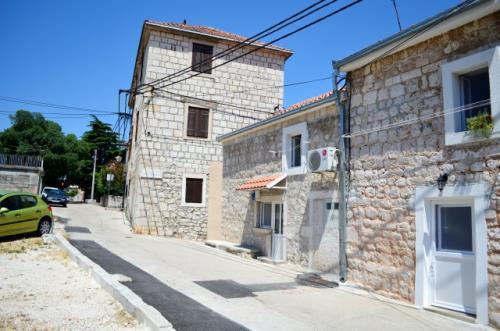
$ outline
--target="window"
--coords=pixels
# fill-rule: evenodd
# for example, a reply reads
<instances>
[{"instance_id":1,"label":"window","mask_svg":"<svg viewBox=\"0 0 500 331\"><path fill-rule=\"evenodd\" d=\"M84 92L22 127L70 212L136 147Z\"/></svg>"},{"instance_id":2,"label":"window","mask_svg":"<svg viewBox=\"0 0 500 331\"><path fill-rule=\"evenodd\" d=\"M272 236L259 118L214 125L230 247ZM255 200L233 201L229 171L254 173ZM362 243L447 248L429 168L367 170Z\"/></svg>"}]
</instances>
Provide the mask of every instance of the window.
<instances>
[{"instance_id":1,"label":"window","mask_svg":"<svg viewBox=\"0 0 500 331\"><path fill-rule=\"evenodd\" d=\"M488 102L490 98L489 76L487 68L485 68L474 72L465 74L459 76L461 92L461 106L466 106L466 109L460 113L460 122L456 128L456 132L467 131L467 120L483 113L491 114L490 104Z\"/></svg>"},{"instance_id":2,"label":"window","mask_svg":"<svg viewBox=\"0 0 500 331\"><path fill-rule=\"evenodd\" d=\"M32 196L26 195L21 195L20 197L19 195L20 201L20 208L30 208L36 206L37 202L36 198Z\"/></svg>"},{"instance_id":3,"label":"window","mask_svg":"<svg viewBox=\"0 0 500 331\"><path fill-rule=\"evenodd\" d=\"M472 235L472 214L471 207L461 206L438 206L437 211L438 215L436 225L437 230L436 233L437 250L466 252L473 252Z\"/></svg>"},{"instance_id":4,"label":"window","mask_svg":"<svg viewBox=\"0 0 500 331\"><path fill-rule=\"evenodd\" d=\"M189 137L202 138L207 139L209 136L209 119L210 113L209 109L194 107L190 106L188 107L187 124L187 130L186 135Z\"/></svg>"},{"instance_id":5,"label":"window","mask_svg":"<svg viewBox=\"0 0 500 331\"><path fill-rule=\"evenodd\" d=\"M259 212L258 223L258 227L263 228L271 228L272 226L272 205L271 203L267 203L259 202Z\"/></svg>"},{"instance_id":6,"label":"window","mask_svg":"<svg viewBox=\"0 0 500 331\"><path fill-rule=\"evenodd\" d=\"M193 43L192 58L192 70L198 72L209 74L211 74L212 70L212 62L213 50L213 46L205 45L201 44Z\"/></svg>"},{"instance_id":7,"label":"window","mask_svg":"<svg viewBox=\"0 0 500 331\"><path fill-rule=\"evenodd\" d=\"M199 204L203 203L203 179L201 178L186 178L185 181L185 200L183 200L187 203L194 203Z\"/></svg>"},{"instance_id":8,"label":"window","mask_svg":"<svg viewBox=\"0 0 500 331\"><path fill-rule=\"evenodd\" d=\"M308 145L308 136L307 125L306 121L301 123L284 128L282 134L282 170L288 175L302 174L306 173L306 164Z\"/></svg>"},{"instance_id":9,"label":"window","mask_svg":"<svg viewBox=\"0 0 500 331\"><path fill-rule=\"evenodd\" d=\"M275 214L274 221L275 219L274 229L274 233L278 234L282 234L283 232L283 204L276 204L274 205L275 209Z\"/></svg>"},{"instance_id":10,"label":"window","mask_svg":"<svg viewBox=\"0 0 500 331\"><path fill-rule=\"evenodd\" d=\"M490 49L472 54L441 65L442 79L443 106L445 125L445 145L451 145L465 143L488 138L469 134L467 130L467 119L474 117L482 113L489 113L493 119L493 130L489 138L500 138L500 102L498 92L500 88L500 45ZM457 107L467 106L463 111Z\"/></svg>"},{"instance_id":11,"label":"window","mask_svg":"<svg viewBox=\"0 0 500 331\"><path fill-rule=\"evenodd\" d=\"M10 211L12 211L20 209L19 204L18 197L16 196L12 196L3 200L0 204L0 208L6 208Z\"/></svg>"},{"instance_id":12,"label":"window","mask_svg":"<svg viewBox=\"0 0 500 331\"><path fill-rule=\"evenodd\" d=\"M301 165L301 135L291 136L291 166L293 167L297 167Z\"/></svg>"}]
</instances>

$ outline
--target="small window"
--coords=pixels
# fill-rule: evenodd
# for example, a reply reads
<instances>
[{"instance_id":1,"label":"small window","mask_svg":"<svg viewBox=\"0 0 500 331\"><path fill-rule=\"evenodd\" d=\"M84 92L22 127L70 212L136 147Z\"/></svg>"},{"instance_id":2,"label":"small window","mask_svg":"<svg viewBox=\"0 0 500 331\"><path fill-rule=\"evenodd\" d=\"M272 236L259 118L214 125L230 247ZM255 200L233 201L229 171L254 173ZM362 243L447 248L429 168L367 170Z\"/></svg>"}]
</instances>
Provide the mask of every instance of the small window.
<instances>
[{"instance_id":1,"label":"small window","mask_svg":"<svg viewBox=\"0 0 500 331\"><path fill-rule=\"evenodd\" d=\"M185 202L188 203L199 203L199 204L203 203L203 179L201 178L186 178L185 181Z\"/></svg>"},{"instance_id":2,"label":"small window","mask_svg":"<svg viewBox=\"0 0 500 331\"><path fill-rule=\"evenodd\" d=\"M301 166L301 135L296 135L291 137L291 167L297 167Z\"/></svg>"},{"instance_id":3,"label":"small window","mask_svg":"<svg viewBox=\"0 0 500 331\"><path fill-rule=\"evenodd\" d=\"M205 45L201 44L193 43L192 60L192 70L198 72L209 74L211 74L212 70L212 66L213 46Z\"/></svg>"},{"instance_id":4,"label":"small window","mask_svg":"<svg viewBox=\"0 0 500 331\"><path fill-rule=\"evenodd\" d=\"M17 196L10 196L12 197L5 198L0 204L0 208L6 208L10 211L12 211L20 209L19 204L19 200Z\"/></svg>"},{"instance_id":5,"label":"small window","mask_svg":"<svg viewBox=\"0 0 500 331\"><path fill-rule=\"evenodd\" d=\"M260 202L259 205L259 216L258 218L259 222L258 227L263 228L271 228L272 224L272 204L270 203L264 203Z\"/></svg>"},{"instance_id":6,"label":"small window","mask_svg":"<svg viewBox=\"0 0 500 331\"><path fill-rule=\"evenodd\" d=\"M20 198L20 207L21 209L26 208L30 208L36 206L37 202L36 198L32 196L26 195L21 195Z\"/></svg>"},{"instance_id":7,"label":"small window","mask_svg":"<svg viewBox=\"0 0 500 331\"><path fill-rule=\"evenodd\" d=\"M461 106L466 106L467 109L462 112L460 124L457 128L458 132L467 131L467 120L481 114L491 114L491 107L489 102L490 96L489 74L487 68L485 69L461 75L459 78L460 79L461 97ZM474 106L475 103L478 106ZM468 105L472 105L468 107Z\"/></svg>"},{"instance_id":8,"label":"small window","mask_svg":"<svg viewBox=\"0 0 500 331\"><path fill-rule=\"evenodd\" d=\"M208 138L209 122L209 109L194 107L188 106L187 132L187 136L189 137L204 138Z\"/></svg>"},{"instance_id":9,"label":"small window","mask_svg":"<svg viewBox=\"0 0 500 331\"><path fill-rule=\"evenodd\" d=\"M437 249L446 251L473 252L472 229L472 212L471 207L464 207L460 206L452 207L438 206L437 230L436 234L437 238Z\"/></svg>"}]
</instances>

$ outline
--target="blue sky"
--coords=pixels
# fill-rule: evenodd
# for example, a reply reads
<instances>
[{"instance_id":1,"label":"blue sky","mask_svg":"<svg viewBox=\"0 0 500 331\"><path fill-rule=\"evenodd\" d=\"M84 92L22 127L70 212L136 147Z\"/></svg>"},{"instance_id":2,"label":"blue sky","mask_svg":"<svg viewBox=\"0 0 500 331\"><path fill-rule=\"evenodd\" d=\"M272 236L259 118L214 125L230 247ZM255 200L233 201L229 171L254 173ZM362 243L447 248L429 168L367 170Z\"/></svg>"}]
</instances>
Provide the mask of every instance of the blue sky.
<instances>
[{"instance_id":1,"label":"blue sky","mask_svg":"<svg viewBox=\"0 0 500 331\"><path fill-rule=\"evenodd\" d=\"M314 2L313 0L254 0L250 1L216 0L208 1L178 0L80 0L1 0L0 8L0 96L33 100L110 111L117 111L117 89L129 87L142 24L145 19L180 22L185 19L192 25L206 25L248 36L258 32ZM391 0L365 0L348 10L287 39L280 41L279 45L292 49L295 53L287 62L285 69L285 84L328 76L331 72L331 60L342 58L398 31ZM397 0L403 29L441 11L458 4L460 0ZM285 106L326 91L331 88L331 82L324 81L311 84L286 88L285 93ZM11 125L5 112L22 108L32 111L66 113L78 112L5 102L0 100L0 131ZM88 118L66 118L62 115L46 115L50 119L59 123L65 132L80 135L87 129ZM112 124L117 120L114 116L103 116L102 120ZM348 0L340 0L333 8L347 4Z\"/></svg>"}]
</instances>

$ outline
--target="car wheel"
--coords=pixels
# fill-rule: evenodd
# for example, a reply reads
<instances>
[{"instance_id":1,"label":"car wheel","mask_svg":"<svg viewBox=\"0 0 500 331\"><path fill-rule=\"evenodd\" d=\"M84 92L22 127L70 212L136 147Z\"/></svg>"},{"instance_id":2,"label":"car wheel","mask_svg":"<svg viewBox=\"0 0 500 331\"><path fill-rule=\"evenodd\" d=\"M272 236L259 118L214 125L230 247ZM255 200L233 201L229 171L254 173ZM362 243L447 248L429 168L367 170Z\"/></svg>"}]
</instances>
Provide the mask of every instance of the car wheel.
<instances>
[{"instance_id":1,"label":"car wheel","mask_svg":"<svg viewBox=\"0 0 500 331\"><path fill-rule=\"evenodd\" d=\"M67 207L67 204L65 204L61 205L65 208Z\"/></svg>"},{"instance_id":2,"label":"car wheel","mask_svg":"<svg viewBox=\"0 0 500 331\"><path fill-rule=\"evenodd\" d=\"M39 222L38 231L38 232L40 235L49 234L51 230L51 221L48 219L44 218Z\"/></svg>"}]
</instances>

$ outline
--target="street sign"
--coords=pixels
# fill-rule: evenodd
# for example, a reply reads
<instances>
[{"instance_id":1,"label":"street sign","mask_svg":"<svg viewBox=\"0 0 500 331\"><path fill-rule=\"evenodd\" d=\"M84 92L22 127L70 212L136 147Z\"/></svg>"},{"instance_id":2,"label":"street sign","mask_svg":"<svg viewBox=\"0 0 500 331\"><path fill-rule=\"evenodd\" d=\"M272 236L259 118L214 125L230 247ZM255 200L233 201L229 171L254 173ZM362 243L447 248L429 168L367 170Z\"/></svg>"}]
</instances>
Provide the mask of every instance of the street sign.
<instances>
[{"instance_id":1,"label":"street sign","mask_svg":"<svg viewBox=\"0 0 500 331\"><path fill-rule=\"evenodd\" d=\"M106 176L106 180L109 182L113 181L114 179L114 175L110 173L109 172Z\"/></svg>"}]
</instances>

